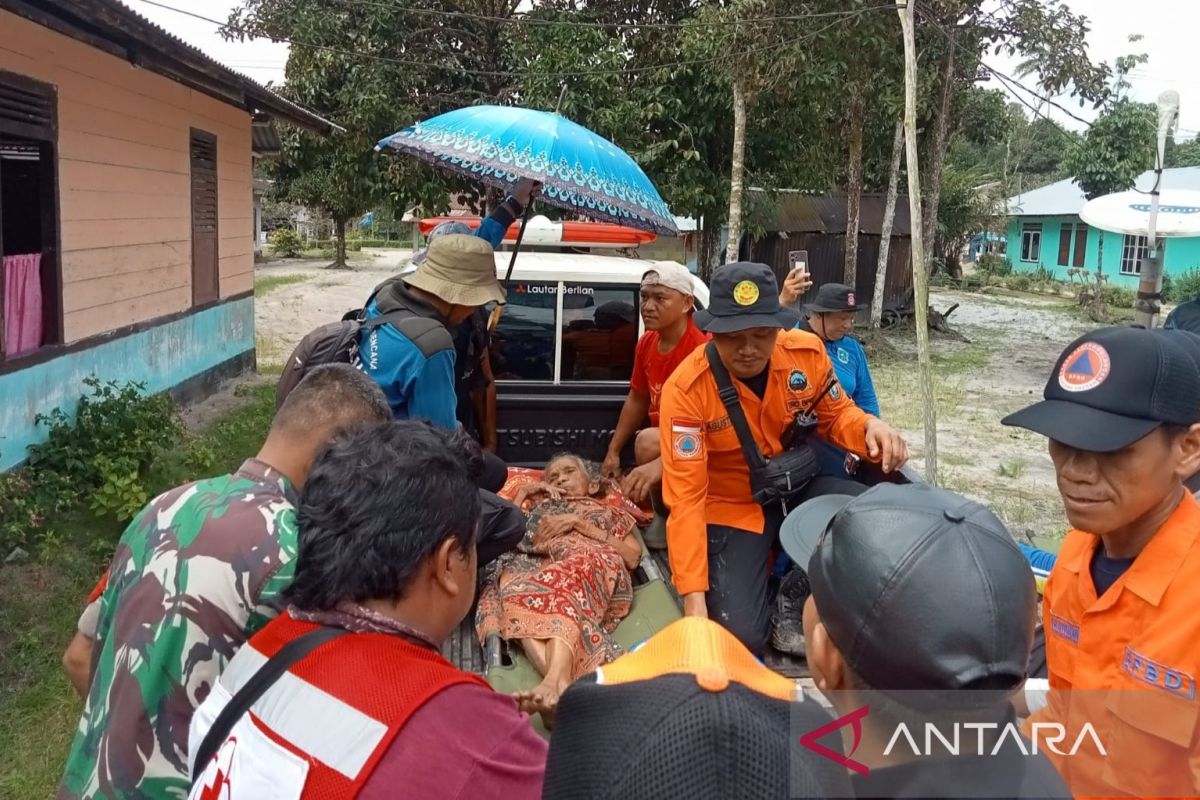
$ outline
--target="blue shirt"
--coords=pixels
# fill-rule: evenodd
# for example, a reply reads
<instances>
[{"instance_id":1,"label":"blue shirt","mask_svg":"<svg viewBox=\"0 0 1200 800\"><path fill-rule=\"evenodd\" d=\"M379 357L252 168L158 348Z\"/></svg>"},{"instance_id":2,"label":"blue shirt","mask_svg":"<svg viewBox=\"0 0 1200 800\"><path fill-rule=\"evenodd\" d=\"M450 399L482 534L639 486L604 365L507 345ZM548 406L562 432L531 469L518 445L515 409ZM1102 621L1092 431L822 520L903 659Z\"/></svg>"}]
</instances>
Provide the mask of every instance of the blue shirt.
<instances>
[{"instance_id":1,"label":"blue shirt","mask_svg":"<svg viewBox=\"0 0 1200 800\"><path fill-rule=\"evenodd\" d=\"M878 400L868 366L865 352L857 339L847 336L837 341L824 341L826 351L833 365L836 377L843 391L865 412L878 417L880 413ZM845 466L846 452L819 438L814 440L814 444L822 474L837 477L846 477ZM796 327L811 332L806 320Z\"/></svg>"},{"instance_id":2,"label":"blue shirt","mask_svg":"<svg viewBox=\"0 0 1200 800\"><path fill-rule=\"evenodd\" d=\"M380 385L391 407L395 419L422 419L442 428L455 429L458 425L457 411L458 399L455 376L456 356L450 332L446 332L445 342L415 342L392 325L386 324L374 328L360 341L359 354L363 370ZM514 218L504 205L499 205L480 225L475 234L497 248ZM409 299L416 315L440 319L435 311L421 302ZM380 315L376 301L373 297L366 306L366 318L371 319Z\"/></svg>"}]
</instances>

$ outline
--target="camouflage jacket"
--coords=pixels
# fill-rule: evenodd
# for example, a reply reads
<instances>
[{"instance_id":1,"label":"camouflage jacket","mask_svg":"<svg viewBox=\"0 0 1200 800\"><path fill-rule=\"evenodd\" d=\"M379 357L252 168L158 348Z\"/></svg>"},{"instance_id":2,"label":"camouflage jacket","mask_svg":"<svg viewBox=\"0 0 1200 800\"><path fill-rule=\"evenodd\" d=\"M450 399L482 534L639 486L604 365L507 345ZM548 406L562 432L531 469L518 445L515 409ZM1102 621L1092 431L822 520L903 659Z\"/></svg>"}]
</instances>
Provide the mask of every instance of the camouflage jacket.
<instances>
[{"instance_id":1,"label":"camouflage jacket","mask_svg":"<svg viewBox=\"0 0 1200 800\"><path fill-rule=\"evenodd\" d=\"M116 549L101 602L100 617L93 655L91 688L68 758L60 798L186 798L189 786L187 749L190 718L238 647L286 606L280 595L292 579L297 546L296 491L287 479L265 464L251 458L234 474L193 483L170 491L152 501L126 529Z\"/></svg>"}]
</instances>

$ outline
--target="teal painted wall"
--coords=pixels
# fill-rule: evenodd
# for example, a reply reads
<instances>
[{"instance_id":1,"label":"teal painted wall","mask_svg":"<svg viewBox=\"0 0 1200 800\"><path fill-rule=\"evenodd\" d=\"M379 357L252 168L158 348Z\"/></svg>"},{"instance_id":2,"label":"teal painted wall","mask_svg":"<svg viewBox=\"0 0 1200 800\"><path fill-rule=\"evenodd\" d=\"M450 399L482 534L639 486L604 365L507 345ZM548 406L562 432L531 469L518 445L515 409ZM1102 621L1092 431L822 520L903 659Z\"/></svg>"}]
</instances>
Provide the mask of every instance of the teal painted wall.
<instances>
[{"instance_id":1,"label":"teal painted wall","mask_svg":"<svg viewBox=\"0 0 1200 800\"><path fill-rule=\"evenodd\" d=\"M114 339L0 376L0 472L25 461L27 446L45 441L45 429L34 425L34 417L60 407L71 413L84 390L83 379L93 374L103 380L144 382L149 392L165 391L255 348L254 297L245 297L136 333Z\"/></svg>"},{"instance_id":2,"label":"teal painted wall","mask_svg":"<svg viewBox=\"0 0 1200 800\"><path fill-rule=\"evenodd\" d=\"M1034 272L1040 265L1051 271L1058 280L1066 280L1069 267L1058 264L1058 252L1063 225L1073 226L1080 219L1076 216L1057 217L1010 217L1007 232L1007 254L1016 271ZM1103 235L1103 271L1111 285L1137 289L1138 275L1120 273L1120 268L1124 239L1122 234L1101 231L1089 227L1084 266L1090 271L1095 271L1100 251L1100 240ZM1167 274L1178 275L1193 269L1200 269L1200 237L1168 239L1165 251L1164 268ZM1022 262L1021 257L1021 230L1025 223L1042 223L1041 248L1039 262Z\"/></svg>"}]
</instances>

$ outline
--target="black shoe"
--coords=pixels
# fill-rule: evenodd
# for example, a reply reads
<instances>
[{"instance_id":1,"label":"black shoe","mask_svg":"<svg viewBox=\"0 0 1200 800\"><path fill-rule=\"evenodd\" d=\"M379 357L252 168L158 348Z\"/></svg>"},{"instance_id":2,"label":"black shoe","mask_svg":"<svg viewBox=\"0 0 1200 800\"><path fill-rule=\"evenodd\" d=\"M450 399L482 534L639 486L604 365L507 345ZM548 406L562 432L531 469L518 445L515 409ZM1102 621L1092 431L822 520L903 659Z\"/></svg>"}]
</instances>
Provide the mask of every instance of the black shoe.
<instances>
[{"instance_id":1,"label":"black shoe","mask_svg":"<svg viewBox=\"0 0 1200 800\"><path fill-rule=\"evenodd\" d=\"M781 652L804 658L806 652L803 634L802 618L804 603L811 592L807 577L803 570L794 567L782 580L775 600L776 612L772 617L772 646Z\"/></svg>"}]
</instances>

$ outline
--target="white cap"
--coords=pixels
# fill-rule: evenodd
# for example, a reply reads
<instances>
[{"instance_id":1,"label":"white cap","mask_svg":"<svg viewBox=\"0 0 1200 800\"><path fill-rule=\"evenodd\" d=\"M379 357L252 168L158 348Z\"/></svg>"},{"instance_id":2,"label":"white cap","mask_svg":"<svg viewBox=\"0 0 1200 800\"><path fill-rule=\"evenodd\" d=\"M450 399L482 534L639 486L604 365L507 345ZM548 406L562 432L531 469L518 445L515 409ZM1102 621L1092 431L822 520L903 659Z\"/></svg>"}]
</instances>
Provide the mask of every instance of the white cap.
<instances>
[{"instance_id":1,"label":"white cap","mask_svg":"<svg viewBox=\"0 0 1200 800\"><path fill-rule=\"evenodd\" d=\"M655 266L643 273L641 286L661 285L689 296L694 295L694 287L691 274L686 267L676 262L663 261L655 262Z\"/></svg>"}]
</instances>

